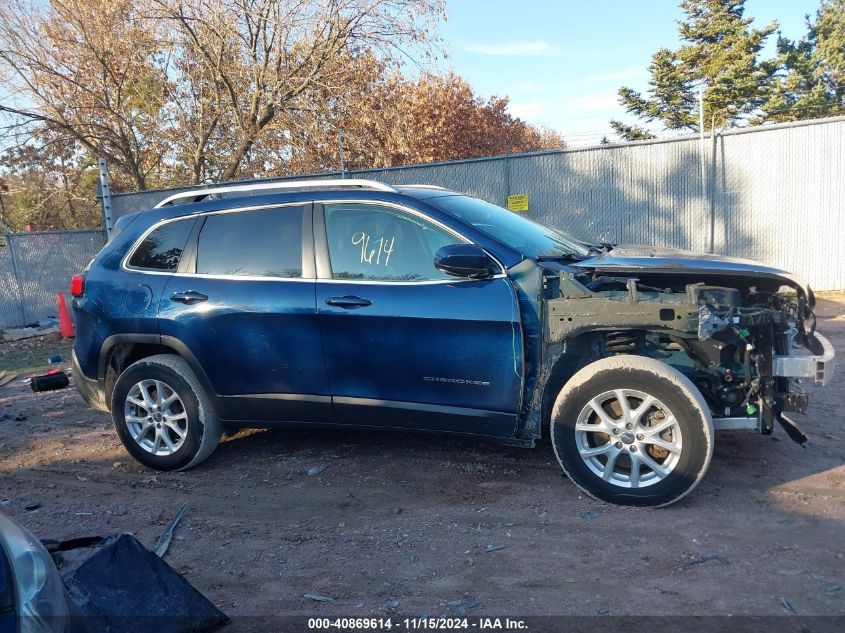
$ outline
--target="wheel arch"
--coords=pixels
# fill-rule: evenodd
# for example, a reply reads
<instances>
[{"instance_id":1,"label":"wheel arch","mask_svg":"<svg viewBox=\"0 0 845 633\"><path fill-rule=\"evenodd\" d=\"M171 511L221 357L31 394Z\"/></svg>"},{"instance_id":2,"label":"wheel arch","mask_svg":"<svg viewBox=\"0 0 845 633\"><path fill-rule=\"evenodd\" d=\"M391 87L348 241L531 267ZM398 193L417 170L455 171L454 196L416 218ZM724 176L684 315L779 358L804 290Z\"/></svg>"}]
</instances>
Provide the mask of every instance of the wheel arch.
<instances>
[{"instance_id":1,"label":"wheel arch","mask_svg":"<svg viewBox=\"0 0 845 633\"><path fill-rule=\"evenodd\" d=\"M200 363L185 343L176 337L153 334L116 334L106 338L101 348L98 366L98 380L103 386L106 402L110 403L115 382L124 369L133 363L148 357L160 354L173 354L183 359L195 374L215 410L220 412L219 399Z\"/></svg>"},{"instance_id":2,"label":"wheel arch","mask_svg":"<svg viewBox=\"0 0 845 633\"><path fill-rule=\"evenodd\" d=\"M545 361L540 381L539 400L534 403L540 408L542 426L547 432L555 400L567 382L583 367L599 358L600 351L597 346L599 342L598 334L593 332L585 332L568 338L554 348Z\"/></svg>"}]
</instances>

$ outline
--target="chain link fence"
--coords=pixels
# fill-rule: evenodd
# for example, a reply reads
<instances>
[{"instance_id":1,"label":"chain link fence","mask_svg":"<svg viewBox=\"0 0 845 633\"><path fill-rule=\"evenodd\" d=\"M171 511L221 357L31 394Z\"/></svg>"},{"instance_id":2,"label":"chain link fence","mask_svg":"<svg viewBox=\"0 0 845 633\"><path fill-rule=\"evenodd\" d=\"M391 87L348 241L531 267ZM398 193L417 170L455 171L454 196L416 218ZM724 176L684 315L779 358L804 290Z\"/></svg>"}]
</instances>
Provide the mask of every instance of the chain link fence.
<instances>
[{"instance_id":1,"label":"chain link fence","mask_svg":"<svg viewBox=\"0 0 845 633\"><path fill-rule=\"evenodd\" d=\"M77 272L81 272L106 242L103 230L82 230L5 234L5 245L0 246L0 329L23 326L58 315L56 293L63 292L67 296L70 277Z\"/></svg>"}]
</instances>

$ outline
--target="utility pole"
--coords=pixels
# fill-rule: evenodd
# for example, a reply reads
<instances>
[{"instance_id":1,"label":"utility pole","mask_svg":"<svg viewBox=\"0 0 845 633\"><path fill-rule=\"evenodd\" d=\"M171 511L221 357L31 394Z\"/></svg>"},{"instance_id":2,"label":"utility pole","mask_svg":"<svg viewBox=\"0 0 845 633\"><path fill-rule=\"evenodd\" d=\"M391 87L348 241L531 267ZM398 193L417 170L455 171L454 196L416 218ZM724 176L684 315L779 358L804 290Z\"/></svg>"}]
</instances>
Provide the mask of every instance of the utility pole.
<instances>
[{"instance_id":1,"label":"utility pole","mask_svg":"<svg viewBox=\"0 0 845 633\"><path fill-rule=\"evenodd\" d=\"M101 202L102 206L104 227L107 240L111 237L112 227L110 185L106 159L101 156L98 160Z\"/></svg>"},{"instance_id":2,"label":"utility pole","mask_svg":"<svg viewBox=\"0 0 845 633\"><path fill-rule=\"evenodd\" d=\"M704 112L704 81L702 80L698 86L699 123L700 143L700 163L701 175L702 197L706 198L707 192L706 180L705 147Z\"/></svg>"},{"instance_id":3,"label":"utility pole","mask_svg":"<svg viewBox=\"0 0 845 633\"><path fill-rule=\"evenodd\" d=\"M3 194L8 192L8 187L4 181L0 178L0 228L8 231L8 226L6 222L6 212L5 205L3 199Z\"/></svg>"}]
</instances>

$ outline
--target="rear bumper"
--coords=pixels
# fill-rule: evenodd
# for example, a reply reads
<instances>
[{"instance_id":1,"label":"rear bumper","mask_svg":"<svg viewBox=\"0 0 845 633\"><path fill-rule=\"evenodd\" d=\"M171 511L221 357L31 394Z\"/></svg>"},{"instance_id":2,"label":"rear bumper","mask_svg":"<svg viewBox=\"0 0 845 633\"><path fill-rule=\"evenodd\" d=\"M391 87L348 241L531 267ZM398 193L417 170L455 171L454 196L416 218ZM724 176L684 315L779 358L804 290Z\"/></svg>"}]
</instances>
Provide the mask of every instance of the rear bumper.
<instances>
[{"instance_id":1,"label":"rear bumper","mask_svg":"<svg viewBox=\"0 0 845 633\"><path fill-rule=\"evenodd\" d=\"M821 353L814 355L775 355L773 359L773 372L775 376L793 378L813 379L816 384L827 385L832 380L835 364L834 360L835 352L830 342L822 334L814 333L815 338L821 346Z\"/></svg>"},{"instance_id":2,"label":"rear bumper","mask_svg":"<svg viewBox=\"0 0 845 633\"><path fill-rule=\"evenodd\" d=\"M109 410L105 400L105 390L98 380L89 378L83 373L74 349L72 352L72 363L71 370L74 383L80 393L90 406L98 410L106 412Z\"/></svg>"}]
</instances>

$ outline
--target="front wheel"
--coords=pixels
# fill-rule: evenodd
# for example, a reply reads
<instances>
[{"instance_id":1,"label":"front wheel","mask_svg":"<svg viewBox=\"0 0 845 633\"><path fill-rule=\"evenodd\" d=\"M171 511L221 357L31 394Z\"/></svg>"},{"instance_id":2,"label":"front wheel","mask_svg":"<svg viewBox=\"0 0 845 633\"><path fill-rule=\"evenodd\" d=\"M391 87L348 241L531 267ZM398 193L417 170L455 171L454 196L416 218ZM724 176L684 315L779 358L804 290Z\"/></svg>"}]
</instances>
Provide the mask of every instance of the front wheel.
<instances>
[{"instance_id":1,"label":"front wheel","mask_svg":"<svg viewBox=\"0 0 845 633\"><path fill-rule=\"evenodd\" d=\"M695 386L679 371L657 360L638 356L617 356L599 360L583 368L568 381L557 398L551 416L551 437L555 453L565 473L580 488L592 497L617 504L640 506L666 506L684 497L699 483L707 469L713 452L714 434L712 419L705 401Z\"/></svg>"}]
</instances>

